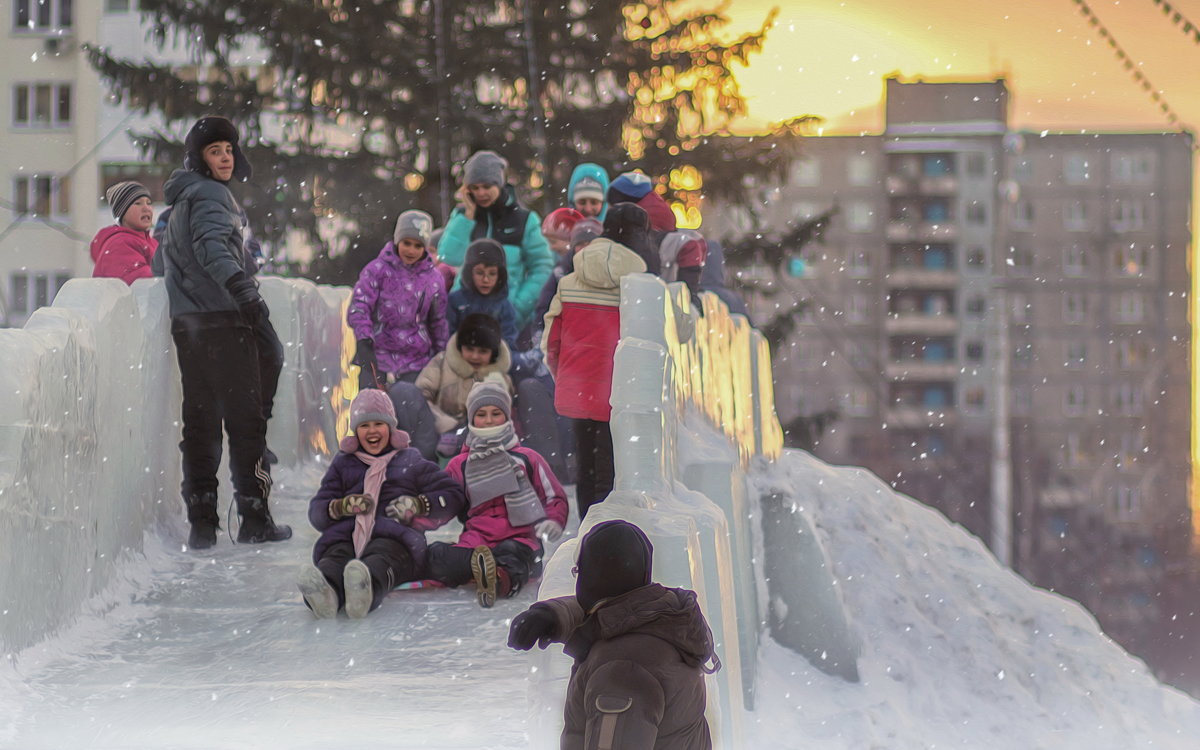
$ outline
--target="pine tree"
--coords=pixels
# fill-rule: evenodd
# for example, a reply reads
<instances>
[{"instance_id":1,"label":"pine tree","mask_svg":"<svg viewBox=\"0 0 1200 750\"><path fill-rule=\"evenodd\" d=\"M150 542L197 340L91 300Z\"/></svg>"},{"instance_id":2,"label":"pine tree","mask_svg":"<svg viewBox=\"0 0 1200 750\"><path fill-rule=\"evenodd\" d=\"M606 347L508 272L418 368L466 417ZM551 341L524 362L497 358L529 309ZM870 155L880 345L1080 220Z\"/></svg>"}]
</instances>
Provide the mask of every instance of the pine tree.
<instances>
[{"instance_id":1,"label":"pine tree","mask_svg":"<svg viewBox=\"0 0 1200 750\"><path fill-rule=\"evenodd\" d=\"M717 33L726 19L716 11L681 12L662 0L569 0L544 6L531 0L191 0L141 0L157 41L185 38L195 56L209 64L196 68L176 68L123 59L113 50L89 48L90 59L120 101L138 111L161 114L169 130L137 134L148 155L157 161L179 163L181 131L202 114L221 113L238 123L256 173L242 195L256 233L269 242L280 242L289 230L302 232L325 251L308 273L323 280L346 284L379 248L399 211L417 206L444 222L456 184L451 169L477 148L490 147L505 155L531 206L545 210L561 204L569 172L580 161L594 161L615 172L638 167L661 180L663 193L672 168L695 165L706 193L737 200L744 174L782 172L800 137L789 124L760 139L729 137L728 124L746 110L729 66L759 51L772 18L758 31L727 43ZM261 51L265 63L253 68L233 64L244 48Z\"/></svg>"}]
</instances>

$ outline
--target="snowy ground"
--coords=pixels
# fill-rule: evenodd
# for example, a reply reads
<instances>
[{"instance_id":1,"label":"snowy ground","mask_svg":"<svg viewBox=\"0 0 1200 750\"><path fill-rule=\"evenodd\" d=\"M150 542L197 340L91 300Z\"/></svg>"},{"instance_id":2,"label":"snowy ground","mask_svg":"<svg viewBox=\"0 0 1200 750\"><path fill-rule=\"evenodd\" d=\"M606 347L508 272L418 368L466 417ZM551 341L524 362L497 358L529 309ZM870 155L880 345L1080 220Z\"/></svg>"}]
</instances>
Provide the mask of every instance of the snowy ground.
<instances>
[{"instance_id":1,"label":"snowy ground","mask_svg":"<svg viewBox=\"0 0 1200 750\"><path fill-rule=\"evenodd\" d=\"M527 748L531 659L504 646L509 619L536 598L532 588L488 611L477 608L472 589L396 593L365 620L315 621L301 603L293 579L316 537L303 512L322 470L278 471L274 513L297 531L287 544L235 547L225 539L207 556L180 550L183 527L150 535L145 556L126 562L120 581L95 600L78 624L0 665L0 748L103 748ZM864 471L829 467L805 454L787 453L780 463L752 478L756 489L788 488L818 530L863 649L859 684L826 675L766 638L760 660L756 710L745 715L746 747L865 750L965 748L1061 749L1194 748L1200 745L1200 704L1154 681L1144 666L1099 634L1091 617L1073 603L1033 588L996 564L980 543L930 510L895 494Z\"/></svg>"}]
</instances>

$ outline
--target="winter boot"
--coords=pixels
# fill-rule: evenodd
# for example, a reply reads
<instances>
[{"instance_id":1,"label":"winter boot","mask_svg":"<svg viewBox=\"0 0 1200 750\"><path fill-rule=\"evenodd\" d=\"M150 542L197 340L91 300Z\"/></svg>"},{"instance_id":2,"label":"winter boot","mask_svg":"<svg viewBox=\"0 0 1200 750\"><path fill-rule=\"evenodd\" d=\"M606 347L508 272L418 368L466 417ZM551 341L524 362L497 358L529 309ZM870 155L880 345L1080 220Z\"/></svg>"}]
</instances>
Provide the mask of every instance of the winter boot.
<instances>
[{"instance_id":1,"label":"winter boot","mask_svg":"<svg viewBox=\"0 0 1200 750\"><path fill-rule=\"evenodd\" d=\"M211 548L216 544L219 525L218 501L216 492L211 491L184 496L187 513L187 518L191 525L188 543L190 549L199 550Z\"/></svg>"},{"instance_id":2,"label":"winter boot","mask_svg":"<svg viewBox=\"0 0 1200 750\"><path fill-rule=\"evenodd\" d=\"M366 565L360 560L352 560L346 565L343 574L345 597L345 609L349 618L359 619L365 617L370 610L373 599L373 591L370 573Z\"/></svg>"},{"instance_id":3,"label":"winter boot","mask_svg":"<svg viewBox=\"0 0 1200 750\"><path fill-rule=\"evenodd\" d=\"M309 565L302 570L298 578L298 586L306 603L316 617L320 619L328 619L336 616L338 609L338 597L337 593L321 571L313 565Z\"/></svg>"},{"instance_id":4,"label":"winter boot","mask_svg":"<svg viewBox=\"0 0 1200 750\"><path fill-rule=\"evenodd\" d=\"M275 524L268 509L266 499L235 494L235 499L241 522L237 539L237 543L258 543L282 541L289 539L292 535L292 530L288 525Z\"/></svg>"},{"instance_id":5,"label":"winter boot","mask_svg":"<svg viewBox=\"0 0 1200 750\"><path fill-rule=\"evenodd\" d=\"M503 598L509 596L512 591L511 579L507 570L497 564L491 549L484 545L480 545L473 549L471 557L471 569L477 588L477 596L480 606L486 608L493 607L497 598Z\"/></svg>"}]
</instances>

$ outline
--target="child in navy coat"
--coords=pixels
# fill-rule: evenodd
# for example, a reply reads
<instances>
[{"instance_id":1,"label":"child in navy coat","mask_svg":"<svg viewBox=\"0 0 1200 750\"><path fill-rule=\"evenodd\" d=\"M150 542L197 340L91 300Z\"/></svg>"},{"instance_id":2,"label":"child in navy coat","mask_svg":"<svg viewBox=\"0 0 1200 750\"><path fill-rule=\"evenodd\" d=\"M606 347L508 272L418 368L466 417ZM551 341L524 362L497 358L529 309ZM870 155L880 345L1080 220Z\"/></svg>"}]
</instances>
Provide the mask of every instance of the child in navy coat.
<instances>
[{"instance_id":1,"label":"child in navy coat","mask_svg":"<svg viewBox=\"0 0 1200 750\"><path fill-rule=\"evenodd\" d=\"M307 605L317 618L332 618L342 606L349 617L360 618L378 607L385 595L399 583L420 578L425 570L427 550L424 531L445 525L465 507L462 485L408 446L408 435L397 429L392 402L383 391L369 388L360 392L351 405L351 424L355 435L343 439L315 497L310 501L309 520L322 533L313 550L313 565L305 567L297 582Z\"/></svg>"}]
</instances>

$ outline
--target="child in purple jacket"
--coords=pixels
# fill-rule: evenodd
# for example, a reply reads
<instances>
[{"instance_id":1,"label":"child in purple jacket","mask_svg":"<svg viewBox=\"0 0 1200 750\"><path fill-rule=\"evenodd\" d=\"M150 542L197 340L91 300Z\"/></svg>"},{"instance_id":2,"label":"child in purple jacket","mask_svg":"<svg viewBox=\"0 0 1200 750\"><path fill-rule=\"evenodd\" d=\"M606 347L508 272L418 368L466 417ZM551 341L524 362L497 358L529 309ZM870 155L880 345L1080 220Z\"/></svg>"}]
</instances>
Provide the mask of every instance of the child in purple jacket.
<instances>
[{"instance_id":1,"label":"child in purple jacket","mask_svg":"<svg viewBox=\"0 0 1200 750\"><path fill-rule=\"evenodd\" d=\"M467 398L467 412L471 417L464 451L451 460L445 471L466 489L467 513L462 534L455 545L437 542L429 546L428 563L429 577L454 588L474 578L481 607L493 607L496 599L515 595L528 580L542 574L543 540L553 543L561 537L568 518L569 508L562 486L541 455L519 443L511 419L511 397L503 383L488 379L474 385Z\"/></svg>"},{"instance_id":2,"label":"child in purple jacket","mask_svg":"<svg viewBox=\"0 0 1200 750\"><path fill-rule=\"evenodd\" d=\"M378 257L365 266L354 288L347 312L347 323L357 339L357 350L352 362L360 367L359 388L386 388L389 376L396 381L412 382L433 356L444 349L449 337L446 315L447 294L444 281L427 250L433 228L432 218L425 212L410 209L398 217L392 242L385 245Z\"/></svg>"},{"instance_id":3,"label":"child in purple jacket","mask_svg":"<svg viewBox=\"0 0 1200 750\"><path fill-rule=\"evenodd\" d=\"M397 584L423 577L427 553L424 531L440 527L458 515L465 505L462 485L408 446L408 435L397 428L391 399L379 389L362 390L351 404L351 425L355 435L343 439L316 495L310 501L309 520L322 533L313 550L314 564L303 569L297 581L306 603L317 618L333 618L342 606L349 617L360 618L376 608Z\"/></svg>"}]
</instances>

